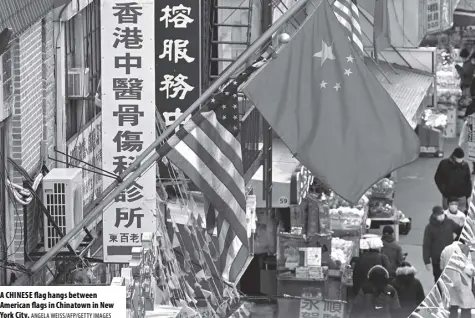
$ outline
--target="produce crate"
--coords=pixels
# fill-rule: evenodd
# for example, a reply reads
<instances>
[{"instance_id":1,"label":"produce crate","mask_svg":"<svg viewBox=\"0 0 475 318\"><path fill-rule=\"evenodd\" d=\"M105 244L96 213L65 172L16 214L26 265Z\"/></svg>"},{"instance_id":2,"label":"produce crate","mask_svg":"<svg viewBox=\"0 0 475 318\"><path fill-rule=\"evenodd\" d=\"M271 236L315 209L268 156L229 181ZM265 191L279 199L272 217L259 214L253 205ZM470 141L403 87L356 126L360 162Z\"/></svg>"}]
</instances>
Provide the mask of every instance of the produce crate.
<instances>
[{"instance_id":1,"label":"produce crate","mask_svg":"<svg viewBox=\"0 0 475 318\"><path fill-rule=\"evenodd\" d=\"M421 147L420 152L421 156L430 156L443 157L443 132L441 131L432 129L419 125L417 130L420 142Z\"/></svg>"},{"instance_id":2,"label":"produce crate","mask_svg":"<svg viewBox=\"0 0 475 318\"><path fill-rule=\"evenodd\" d=\"M314 235L308 239L304 239L302 235L295 235L287 233L280 233L278 239L278 244L277 267L280 268L285 268L286 256L286 250L290 249L297 253L300 247L322 247L322 266L328 266L331 261L330 253L331 253L331 235Z\"/></svg>"}]
</instances>

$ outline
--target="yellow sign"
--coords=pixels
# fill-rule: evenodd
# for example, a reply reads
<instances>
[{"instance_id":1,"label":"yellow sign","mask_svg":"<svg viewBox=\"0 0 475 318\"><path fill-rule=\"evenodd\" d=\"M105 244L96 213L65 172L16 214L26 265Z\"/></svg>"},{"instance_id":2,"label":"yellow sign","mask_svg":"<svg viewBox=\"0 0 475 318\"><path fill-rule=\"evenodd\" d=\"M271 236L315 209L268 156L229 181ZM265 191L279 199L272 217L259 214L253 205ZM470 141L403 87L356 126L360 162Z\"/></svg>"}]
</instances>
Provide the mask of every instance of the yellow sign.
<instances>
[{"instance_id":1,"label":"yellow sign","mask_svg":"<svg viewBox=\"0 0 475 318\"><path fill-rule=\"evenodd\" d=\"M305 299L301 299L300 304L300 311L299 318L343 318L345 313L345 303L340 301L336 301L320 300L307 298Z\"/></svg>"}]
</instances>

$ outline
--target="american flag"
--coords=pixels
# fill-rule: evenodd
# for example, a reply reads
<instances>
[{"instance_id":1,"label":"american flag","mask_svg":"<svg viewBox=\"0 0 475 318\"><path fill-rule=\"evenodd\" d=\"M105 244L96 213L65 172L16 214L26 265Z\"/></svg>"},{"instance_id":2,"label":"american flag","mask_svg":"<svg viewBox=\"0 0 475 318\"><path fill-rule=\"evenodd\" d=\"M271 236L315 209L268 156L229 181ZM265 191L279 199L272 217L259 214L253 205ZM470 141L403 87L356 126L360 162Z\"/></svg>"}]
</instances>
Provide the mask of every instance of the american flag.
<instances>
[{"instance_id":1,"label":"american flag","mask_svg":"<svg viewBox=\"0 0 475 318\"><path fill-rule=\"evenodd\" d=\"M158 150L161 156L165 156L191 180L202 192L209 205L206 209L207 214L207 220L217 220L218 248L220 265L223 279L230 283L237 283L252 259L249 248L249 239L247 231L245 182L243 176L242 150L239 136L241 127L238 109L238 87L259 67L264 63L265 59L261 58L237 76L227 83L219 93L215 94L201 110L197 113L173 136Z\"/></svg>"},{"instance_id":2,"label":"american flag","mask_svg":"<svg viewBox=\"0 0 475 318\"><path fill-rule=\"evenodd\" d=\"M334 12L338 20L344 27L348 34L350 41L356 45L360 49L361 53L364 53L364 47L362 41L362 34L361 27L359 21L359 10L357 4L357 0L335 0L333 6Z\"/></svg>"}]
</instances>

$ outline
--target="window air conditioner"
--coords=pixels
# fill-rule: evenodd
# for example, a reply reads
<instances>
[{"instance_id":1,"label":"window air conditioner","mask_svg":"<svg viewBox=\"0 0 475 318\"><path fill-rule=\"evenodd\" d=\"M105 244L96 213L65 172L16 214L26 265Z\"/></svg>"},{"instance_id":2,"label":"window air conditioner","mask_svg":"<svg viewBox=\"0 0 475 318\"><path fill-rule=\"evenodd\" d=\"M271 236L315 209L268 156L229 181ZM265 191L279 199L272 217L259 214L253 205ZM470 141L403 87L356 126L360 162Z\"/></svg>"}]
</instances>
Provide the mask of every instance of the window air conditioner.
<instances>
[{"instance_id":1,"label":"window air conditioner","mask_svg":"<svg viewBox=\"0 0 475 318\"><path fill-rule=\"evenodd\" d=\"M49 213L64 235L83 219L83 215L82 170L77 168L54 168L43 178L43 202ZM45 214L44 219L44 247L46 252L52 248L61 238L61 237ZM86 233L81 231L73 240L69 242L73 249L76 249L82 241ZM64 247L62 251L68 251L67 247Z\"/></svg>"},{"instance_id":2,"label":"window air conditioner","mask_svg":"<svg viewBox=\"0 0 475 318\"><path fill-rule=\"evenodd\" d=\"M72 68L68 70L67 79L67 89L68 97L73 98L84 98L89 96L89 68Z\"/></svg>"}]
</instances>

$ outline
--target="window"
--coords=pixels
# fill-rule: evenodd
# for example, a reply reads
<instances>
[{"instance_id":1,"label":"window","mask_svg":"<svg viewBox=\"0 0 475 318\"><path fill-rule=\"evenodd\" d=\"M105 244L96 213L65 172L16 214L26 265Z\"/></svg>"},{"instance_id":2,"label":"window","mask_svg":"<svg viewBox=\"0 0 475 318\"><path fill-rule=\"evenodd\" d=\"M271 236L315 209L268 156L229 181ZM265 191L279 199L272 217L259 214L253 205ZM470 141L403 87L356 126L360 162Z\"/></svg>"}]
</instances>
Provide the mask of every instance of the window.
<instances>
[{"instance_id":1,"label":"window","mask_svg":"<svg viewBox=\"0 0 475 318\"><path fill-rule=\"evenodd\" d=\"M80 132L82 128L94 119L100 112L100 108L95 105L94 97L98 88L101 74L100 29L100 8L97 1L95 1L82 10L80 16L76 16L66 22L65 31L65 41L66 45L65 52L66 63L67 69L82 66L89 69L89 89L90 95L86 100L78 99L71 99L67 98L66 105L67 135L68 140Z\"/></svg>"},{"instance_id":2,"label":"window","mask_svg":"<svg viewBox=\"0 0 475 318\"><path fill-rule=\"evenodd\" d=\"M3 85L3 97L4 101L8 101L12 95L13 93L12 72L12 63L11 50L7 49L2 56L2 67L3 75L2 73Z\"/></svg>"}]
</instances>

